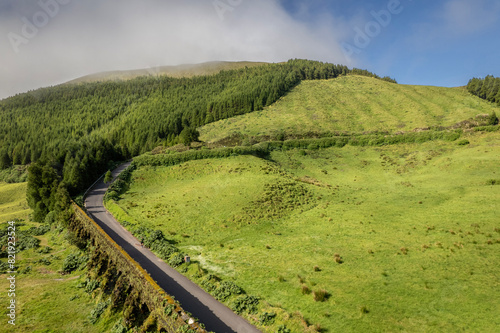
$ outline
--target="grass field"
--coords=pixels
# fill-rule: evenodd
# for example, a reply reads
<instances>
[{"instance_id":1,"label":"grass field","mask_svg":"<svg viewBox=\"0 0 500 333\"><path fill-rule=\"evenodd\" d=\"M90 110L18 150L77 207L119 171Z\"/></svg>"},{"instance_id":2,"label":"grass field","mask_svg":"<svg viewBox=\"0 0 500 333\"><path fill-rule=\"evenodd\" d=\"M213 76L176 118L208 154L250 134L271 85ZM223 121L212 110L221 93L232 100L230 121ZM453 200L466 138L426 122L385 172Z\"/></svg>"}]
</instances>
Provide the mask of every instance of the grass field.
<instances>
[{"instance_id":1,"label":"grass field","mask_svg":"<svg viewBox=\"0 0 500 333\"><path fill-rule=\"evenodd\" d=\"M303 134L309 132L326 132L330 131L349 132L382 131L405 131L432 126L451 126L458 122L474 117L479 114L490 114L494 111L499 113L499 108L468 93L465 88L450 88L423 86L400 85L362 76L348 76L330 80L304 81L276 103L260 111L208 124L200 128L201 140L211 142L227 137L234 133L239 133L250 136L273 135L280 132L291 134Z\"/></svg>"},{"instance_id":2,"label":"grass field","mask_svg":"<svg viewBox=\"0 0 500 333\"><path fill-rule=\"evenodd\" d=\"M90 315L99 300L97 296L86 293L84 288L77 287L85 278L85 270L80 270L64 276L60 273L64 260L69 254L78 252L78 248L67 242L66 231L60 230L52 231L41 236L34 236L40 240L40 247L22 251L16 254L16 263L19 267L15 285L17 319L15 327L8 324L7 309L10 299L8 295L9 285L6 274L0 274L0 332L56 332L60 333L73 332L108 332L119 318L112 314L101 319L94 325L89 322ZM16 218L25 219L32 212L28 209L25 197L26 183L0 185L0 222L0 230L6 229L6 221L10 221ZM28 229L39 224L19 220L16 224L16 232ZM0 237L3 243L7 238ZM8 244L0 244L1 248ZM0 260L5 263L6 258ZM18 238L17 243L22 241Z\"/></svg>"},{"instance_id":3,"label":"grass field","mask_svg":"<svg viewBox=\"0 0 500 333\"><path fill-rule=\"evenodd\" d=\"M26 201L26 191L27 183L20 183L8 184L0 182L0 222L5 222L10 221L16 218L21 218L26 219L30 211Z\"/></svg>"},{"instance_id":4,"label":"grass field","mask_svg":"<svg viewBox=\"0 0 500 333\"><path fill-rule=\"evenodd\" d=\"M295 332L305 331L296 318L304 317L307 322L326 332L454 332L458 331L495 332L500 326L499 288L500 230L497 208L500 197L500 183L500 132L469 135L470 145L460 146L453 142L434 142L378 147L351 147L299 151L273 152L269 161L246 156L188 162L174 167L143 167L134 172L131 188L117 204L110 203L110 208L119 219L160 229L197 263L210 272L239 285L249 294L258 296L276 308L282 307L290 316L279 314L274 325L261 328L267 332L275 332L278 324L284 323ZM328 294L323 301L314 301L322 289Z\"/></svg>"}]
</instances>

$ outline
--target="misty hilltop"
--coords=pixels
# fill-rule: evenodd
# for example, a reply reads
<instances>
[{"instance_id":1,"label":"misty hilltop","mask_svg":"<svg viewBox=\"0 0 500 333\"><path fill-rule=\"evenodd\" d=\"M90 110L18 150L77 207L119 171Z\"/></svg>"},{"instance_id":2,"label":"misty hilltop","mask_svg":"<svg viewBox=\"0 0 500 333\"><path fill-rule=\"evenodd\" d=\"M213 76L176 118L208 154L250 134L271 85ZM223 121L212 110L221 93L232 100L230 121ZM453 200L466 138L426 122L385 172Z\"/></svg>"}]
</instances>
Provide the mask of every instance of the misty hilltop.
<instances>
[{"instance_id":1,"label":"misty hilltop","mask_svg":"<svg viewBox=\"0 0 500 333\"><path fill-rule=\"evenodd\" d=\"M164 75L177 78L198 76L215 74L223 70L228 70L259 66L268 63L262 62L238 61L239 62L219 61L211 61L213 62L208 62L193 64L184 64L173 66L160 66L141 69L131 70L108 71L91 74L67 82L68 84L79 83L85 83L105 81L128 80L138 77L145 76L162 76Z\"/></svg>"}]
</instances>

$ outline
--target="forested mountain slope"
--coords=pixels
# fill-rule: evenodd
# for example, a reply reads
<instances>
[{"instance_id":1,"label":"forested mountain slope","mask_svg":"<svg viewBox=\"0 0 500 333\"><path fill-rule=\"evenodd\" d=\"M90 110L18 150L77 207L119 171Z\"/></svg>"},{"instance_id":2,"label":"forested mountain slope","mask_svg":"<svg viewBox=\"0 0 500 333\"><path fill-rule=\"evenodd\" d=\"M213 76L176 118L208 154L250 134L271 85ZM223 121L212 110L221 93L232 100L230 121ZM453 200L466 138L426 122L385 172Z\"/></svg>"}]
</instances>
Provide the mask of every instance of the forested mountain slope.
<instances>
[{"instance_id":1,"label":"forested mountain slope","mask_svg":"<svg viewBox=\"0 0 500 333\"><path fill-rule=\"evenodd\" d=\"M6 124L0 128L0 167L4 168L14 164L27 164L41 159L50 160L63 167L63 180L73 193L98 176L106 166L107 161L126 158L151 149L156 145L177 143L181 139L188 140L197 138L194 128L210 122L261 109L275 101L303 79L330 78L349 72L346 67L309 61L294 60L284 64L275 64L237 70L223 71L215 75L189 78L153 77L142 77L125 81L64 85L37 90L0 101L0 123Z\"/></svg>"},{"instance_id":2,"label":"forested mountain slope","mask_svg":"<svg viewBox=\"0 0 500 333\"><path fill-rule=\"evenodd\" d=\"M0 168L6 168L13 164L26 164L41 160L43 165L34 166L31 170L31 180L28 192L30 206L35 209L35 219L42 219L53 207L57 190L61 196L66 189L73 195L81 191L96 179L109 167L111 161L122 160L150 150L158 145L167 145L197 140L198 134L195 128L208 123L261 109L272 104L303 80L333 78L350 73L379 77L367 71L355 69L351 70L344 66L304 60L291 60L286 63L223 71L213 75L184 78L174 78L166 76L150 77L140 77L132 80L62 85L29 92L0 101L0 123L6 124L0 128Z\"/></svg>"}]
</instances>

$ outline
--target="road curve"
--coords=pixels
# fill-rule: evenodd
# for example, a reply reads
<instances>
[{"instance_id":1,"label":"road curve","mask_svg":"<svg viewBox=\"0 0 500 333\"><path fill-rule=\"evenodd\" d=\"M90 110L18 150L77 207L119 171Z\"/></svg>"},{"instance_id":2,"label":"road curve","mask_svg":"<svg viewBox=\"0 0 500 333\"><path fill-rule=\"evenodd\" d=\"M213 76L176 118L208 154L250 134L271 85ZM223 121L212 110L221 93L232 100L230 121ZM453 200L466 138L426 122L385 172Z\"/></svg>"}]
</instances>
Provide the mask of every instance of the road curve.
<instances>
[{"instance_id":1,"label":"road curve","mask_svg":"<svg viewBox=\"0 0 500 333\"><path fill-rule=\"evenodd\" d=\"M101 178L89 191L85 199L85 206L90 217L119 245L135 260L144 268L165 292L179 300L183 309L193 314L201 323L205 324L207 331L212 331L218 333L256 333L260 331L192 282L160 259L147 248L142 248L139 242L131 233L121 226L105 208L103 202L104 195L108 187ZM113 171L114 178L131 163L125 163Z\"/></svg>"}]
</instances>

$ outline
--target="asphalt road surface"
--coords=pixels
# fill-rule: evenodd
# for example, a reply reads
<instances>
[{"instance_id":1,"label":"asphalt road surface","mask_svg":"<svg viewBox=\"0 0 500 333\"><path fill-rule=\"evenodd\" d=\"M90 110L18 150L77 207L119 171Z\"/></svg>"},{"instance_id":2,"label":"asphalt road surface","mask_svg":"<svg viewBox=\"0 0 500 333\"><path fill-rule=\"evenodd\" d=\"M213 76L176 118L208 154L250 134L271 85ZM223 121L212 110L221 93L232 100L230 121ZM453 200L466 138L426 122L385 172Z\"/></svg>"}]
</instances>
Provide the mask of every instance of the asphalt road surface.
<instances>
[{"instance_id":1,"label":"asphalt road surface","mask_svg":"<svg viewBox=\"0 0 500 333\"><path fill-rule=\"evenodd\" d=\"M103 204L103 198L108 186L101 178L89 191L85 199L85 206L90 217L94 219L113 240L119 245L135 260L144 268L165 292L179 301L183 309L189 312L206 326L206 330L218 333L234 332L241 333L261 332L202 289L161 260L147 248L141 247L140 242L131 233L121 226L105 208ZM114 170L113 174L114 178L131 163L126 163Z\"/></svg>"}]
</instances>

